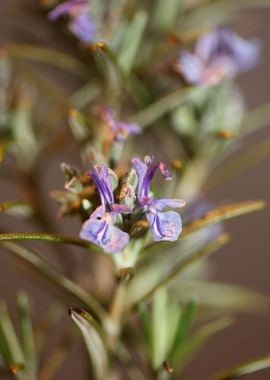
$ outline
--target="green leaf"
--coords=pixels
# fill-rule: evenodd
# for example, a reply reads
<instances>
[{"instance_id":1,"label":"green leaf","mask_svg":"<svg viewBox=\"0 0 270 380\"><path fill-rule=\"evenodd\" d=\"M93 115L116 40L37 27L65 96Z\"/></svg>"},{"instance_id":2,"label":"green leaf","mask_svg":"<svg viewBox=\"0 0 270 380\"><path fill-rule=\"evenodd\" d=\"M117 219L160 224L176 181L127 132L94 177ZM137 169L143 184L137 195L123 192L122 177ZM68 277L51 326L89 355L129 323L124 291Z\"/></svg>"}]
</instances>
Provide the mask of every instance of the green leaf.
<instances>
[{"instance_id":1,"label":"green leaf","mask_svg":"<svg viewBox=\"0 0 270 380\"><path fill-rule=\"evenodd\" d=\"M33 210L30 205L24 202L14 201L7 201L0 204L0 211L18 218L28 218L33 214Z\"/></svg>"},{"instance_id":2,"label":"green leaf","mask_svg":"<svg viewBox=\"0 0 270 380\"><path fill-rule=\"evenodd\" d=\"M142 322L145 340L145 341L150 353L151 340L152 334L152 325L149 314L148 310L145 303L143 302L141 302L138 306L139 315L140 315Z\"/></svg>"},{"instance_id":3,"label":"green leaf","mask_svg":"<svg viewBox=\"0 0 270 380\"><path fill-rule=\"evenodd\" d=\"M172 290L174 295L182 302L186 302L193 295L200 300L200 305L211 310L219 310L246 311L255 313L268 311L270 304L269 298L253 291L236 285L233 285L211 281L207 281L192 279L185 279L175 285ZM177 291L181 286L181 292Z\"/></svg>"},{"instance_id":4,"label":"green leaf","mask_svg":"<svg viewBox=\"0 0 270 380\"><path fill-rule=\"evenodd\" d=\"M154 10L153 19L154 24L159 28L164 30L168 30L172 29L179 16L179 13L182 6L182 0L158 0Z\"/></svg>"},{"instance_id":5,"label":"green leaf","mask_svg":"<svg viewBox=\"0 0 270 380\"><path fill-rule=\"evenodd\" d=\"M5 154L12 142L13 141L9 138L5 138L7 139L3 139L0 143L0 164L3 161Z\"/></svg>"},{"instance_id":6,"label":"green leaf","mask_svg":"<svg viewBox=\"0 0 270 380\"><path fill-rule=\"evenodd\" d=\"M71 109L69 115L69 125L72 133L75 140L80 143L85 141L85 140L89 135L89 128L87 125L86 121L86 117L79 111L75 109Z\"/></svg>"},{"instance_id":7,"label":"green leaf","mask_svg":"<svg viewBox=\"0 0 270 380\"><path fill-rule=\"evenodd\" d=\"M248 361L234 368L220 373L212 377L211 376L211 380L229 380L238 379L243 377L247 375L250 375L259 371L267 369L270 369L270 356L269 354L259 358Z\"/></svg>"},{"instance_id":8,"label":"green leaf","mask_svg":"<svg viewBox=\"0 0 270 380\"><path fill-rule=\"evenodd\" d=\"M161 118L161 117L175 109L185 102L193 90L193 88L185 87L187 88L181 88L162 97L134 115L132 117L130 120L131 122L135 122L141 126L142 128L146 128Z\"/></svg>"},{"instance_id":9,"label":"green leaf","mask_svg":"<svg viewBox=\"0 0 270 380\"><path fill-rule=\"evenodd\" d=\"M218 332L223 330L228 327L233 323L233 319L229 317L224 317L205 324L201 327L196 330L186 341L182 348L178 354L178 368L183 368L187 363L198 351L205 343L210 337Z\"/></svg>"},{"instance_id":10,"label":"green leaf","mask_svg":"<svg viewBox=\"0 0 270 380\"><path fill-rule=\"evenodd\" d=\"M155 291L165 286L169 286L173 281L179 277L181 273L195 263L207 257L213 253L229 241L228 235L223 234L213 241L204 246L200 249L194 251L189 255L173 265L168 269L163 267L159 276L155 277L146 284L145 277L149 278L147 270L140 278L139 274L130 281L128 292L129 296L126 301L126 305L125 305L127 309L141 301L147 299L153 295ZM142 288L140 285L141 281L144 284Z\"/></svg>"},{"instance_id":11,"label":"green leaf","mask_svg":"<svg viewBox=\"0 0 270 380\"><path fill-rule=\"evenodd\" d=\"M233 14L242 9L256 8L261 7L266 7L270 6L270 0L221 0L217 1L210 2L197 7L190 12L189 15L185 15L185 18L182 19L181 30L189 30L192 28L197 28L202 26L206 26L208 28L222 23L232 17Z\"/></svg>"},{"instance_id":12,"label":"green leaf","mask_svg":"<svg viewBox=\"0 0 270 380\"><path fill-rule=\"evenodd\" d=\"M59 287L63 291L64 289L64 294L67 295L70 301L70 297L75 297L75 300L78 300L88 307L98 318L102 319L105 313L102 307L99 302L75 283L70 280L58 272L41 258L39 256L37 253L27 248L21 246L12 242L3 242L2 244L6 249L15 254L36 269L41 274Z\"/></svg>"},{"instance_id":13,"label":"green leaf","mask_svg":"<svg viewBox=\"0 0 270 380\"><path fill-rule=\"evenodd\" d=\"M9 313L5 302L0 300L0 338L1 344L0 346L1 352L7 364L20 363L24 363L24 357L22 349L15 330Z\"/></svg>"},{"instance_id":14,"label":"green leaf","mask_svg":"<svg viewBox=\"0 0 270 380\"><path fill-rule=\"evenodd\" d=\"M4 47L10 57L35 61L47 64L52 65L73 73L81 77L85 78L87 72L84 66L80 61L73 57L64 53L49 49L39 46L23 44L9 44Z\"/></svg>"},{"instance_id":15,"label":"green leaf","mask_svg":"<svg viewBox=\"0 0 270 380\"><path fill-rule=\"evenodd\" d=\"M25 360L25 369L27 376L29 380L36 380L37 363L36 358L35 341L31 316L31 309L30 302L28 296L26 292L20 292L17 297L19 316L19 320L21 333L22 343L22 347Z\"/></svg>"},{"instance_id":16,"label":"green leaf","mask_svg":"<svg viewBox=\"0 0 270 380\"><path fill-rule=\"evenodd\" d=\"M143 11L138 11L129 25L126 31L122 47L119 53L118 58L119 65L122 67L123 71L127 74L131 72L133 65L134 67L135 60L138 54L138 50L140 46L145 28L147 23L148 17L147 13Z\"/></svg>"},{"instance_id":17,"label":"green leaf","mask_svg":"<svg viewBox=\"0 0 270 380\"><path fill-rule=\"evenodd\" d=\"M19 100L17 106L11 114L11 126L13 138L15 143L14 147L16 154L18 164L21 168L25 169L29 169L33 164L37 156L39 148L38 147L38 143L33 129L32 120L32 99L23 99L24 94L21 94L21 98ZM25 95L26 97L29 95Z\"/></svg>"},{"instance_id":18,"label":"green leaf","mask_svg":"<svg viewBox=\"0 0 270 380\"><path fill-rule=\"evenodd\" d=\"M152 361L152 365L155 370L159 369L162 365L166 358L168 347L168 342L169 330L170 326L168 324L167 316L168 298L168 294L165 289L161 289L155 293L153 298L152 319L152 342L151 347Z\"/></svg>"},{"instance_id":19,"label":"green leaf","mask_svg":"<svg viewBox=\"0 0 270 380\"><path fill-rule=\"evenodd\" d=\"M70 307L69 312L70 316L80 330L84 340L91 362L96 380L105 380L108 368L108 359L106 347L96 322L92 316L84 310L76 307Z\"/></svg>"},{"instance_id":20,"label":"green leaf","mask_svg":"<svg viewBox=\"0 0 270 380\"><path fill-rule=\"evenodd\" d=\"M192 301L188 302L183 311L180 317L178 328L175 335L173 344L172 345L171 352L168 359L175 363L176 362L179 355L181 349L186 339L193 320L195 315L196 307L197 306L195 301Z\"/></svg>"},{"instance_id":21,"label":"green leaf","mask_svg":"<svg viewBox=\"0 0 270 380\"><path fill-rule=\"evenodd\" d=\"M202 217L191 222L185 225L181 234L180 238L193 232L199 229L219 222L225 220L229 219L243 215L263 209L266 205L266 202L261 200L254 200L246 201L234 203L217 208L208 212Z\"/></svg>"}]
</instances>

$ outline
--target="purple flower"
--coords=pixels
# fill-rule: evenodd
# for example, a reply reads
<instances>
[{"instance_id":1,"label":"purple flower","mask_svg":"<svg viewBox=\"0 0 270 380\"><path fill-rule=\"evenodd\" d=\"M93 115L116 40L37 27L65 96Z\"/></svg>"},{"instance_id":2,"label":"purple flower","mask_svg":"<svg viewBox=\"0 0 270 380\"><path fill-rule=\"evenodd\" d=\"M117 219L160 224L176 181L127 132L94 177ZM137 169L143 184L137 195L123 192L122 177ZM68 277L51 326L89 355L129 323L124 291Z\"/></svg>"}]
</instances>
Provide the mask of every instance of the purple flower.
<instances>
[{"instance_id":1,"label":"purple flower","mask_svg":"<svg viewBox=\"0 0 270 380\"><path fill-rule=\"evenodd\" d=\"M165 180L171 180L170 174L166 166L161 162L154 164L152 157L146 156L143 163L139 158L133 158L132 163L138 177L137 202L139 207L144 209L155 241L165 240L172 241L177 240L182 230L182 222L179 214L174 211L163 211L165 207L179 208L185 205L185 201L178 199L159 199L152 196L150 188L151 182L156 171L158 168L160 170Z\"/></svg>"},{"instance_id":2,"label":"purple flower","mask_svg":"<svg viewBox=\"0 0 270 380\"><path fill-rule=\"evenodd\" d=\"M116 218L122 213L129 213L130 209L126 205L115 204L109 171L107 167L103 165L96 165L91 169L90 174L98 190L101 202L101 206L97 207L88 220L83 225L80 233L80 237L99 245L108 253L116 253L121 251L129 242L129 235L114 225Z\"/></svg>"},{"instance_id":3,"label":"purple flower","mask_svg":"<svg viewBox=\"0 0 270 380\"><path fill-rule=\"evenodd\" d=\"M240 37L228 28L222 27L206 35L199 39L196 45L194 55L186 51L181 53L178 63L178 67L187 81L192 84L216 84L226 76L233 76L242 71L248 70L258 63L260 54L260 43L256 40L246 40Z\"/></svg>"},{"instance_id":4,"label":"purple flower","mask_svg":"<svg viewBox=\"0 0 270 380\"><path fill-rule=\"evenodd\" d=\"M102 115L106 124L109 126L114 135L114 139L117 141L123 142L129 135L130 134L139 134L141 131L141 129L137 124L133 123L129 123L118 120L116 120L113 116L111 111L109 107L106 106L102 108Z\"/></svg>"},{"instance_id":5,"label":"purple flower","mask_svg":"<svg viewBox=\"0 0 270 380\"><path fill-rule=\"evenodd\" d=\"M68 26L69 30L79 39L86 43L91 43L95 40L96 30L95 24L90 16L89 11L89 7L88 0L69 0L62 3L57 6L50 12L48 16L50 20L54 20L64 15L68 15L70 19Z\"/></svg>"}]
</instances>

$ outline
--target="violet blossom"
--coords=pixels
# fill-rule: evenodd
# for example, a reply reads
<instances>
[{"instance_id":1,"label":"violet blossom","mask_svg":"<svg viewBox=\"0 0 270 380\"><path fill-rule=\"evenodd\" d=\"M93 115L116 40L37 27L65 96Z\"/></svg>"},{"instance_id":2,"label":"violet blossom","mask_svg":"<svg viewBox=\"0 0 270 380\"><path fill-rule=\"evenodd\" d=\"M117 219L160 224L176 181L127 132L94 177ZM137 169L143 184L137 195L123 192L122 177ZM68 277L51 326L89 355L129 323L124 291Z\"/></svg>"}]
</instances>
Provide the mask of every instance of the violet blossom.
<instances>
[{"instance_id":1,"label":"violet blossom","mask_svg":"<svg viewBox=\"0 0 270 380\"><path fill-rule=\"evenodd\" d=\"M142 131L138 124L125 122L115 119L113 116L112 112L109 107L106 106L102 108L102 115L105 122L110 128L114 135L114 139L121 142L125 141L129 134L138 134Z\"/></svg>"},{"instance_id":2,"label":"violet blossom","mask_svg":"<svg viewBox=\"0 0 270 380\"><path fill-rule=\"evenodd\" d=\"M102 247L106 253L116 253L121 251L129 242L129 235L114 225L116 218L122 213L128 213L131 211L127 206L114 203L113 191L110 178L109 169L104 165L96 165L89 171L92 179L96 185L101 201L101 205L95 209L88 220L83 225L79 236L83 239L88 240Z\"/></svg>"},{"instance_id":3,"label":"violet blossom","mask_svg":"<svg viewBox=\"0 0 270 380\"><path fill-rule=\"evenodd\" d=\"M260 54L260 43L256 40L245 40L228 28L223 27L215 30L207 34L199 39L196 45L194 54L186 51L181 53L178 62L177 67L181 72L187 81L192 84L215 84L227 76L233 76L243 71L247 71L258 63Z\"/></svg>"},{"instance_id":4,"label":"violet blossom","mask_svg":"<svg viewBox=\"0 0 270 380\"><path fill-rule=\"evenodd\" d=\"M60 17L65 15L69 16L70 20L68 24L69 30L78 38L82 41L86 43L93 43L95 39L96 33L96 28L94 23L89 13L89 7L88 0L69 0L62 3L57 6L51 11L50 11L48 16L50 20L54 20Z\"/></svg>"},{"instance_id":5,"label":"violet blossom","mask_svg":"<svg viewBox=\"0 0 270 380\"><path fill-rule=\"evenodd\" d=\"M150 190L151 182L156 171L158 168L160 170L165 180L171 180L170 174L166 166L161 162L154 164L153 157L146 156L143 163L138 157L131 160L138 177L137 202L138 206L144 209L155 241L159 241L163 240L172 241L177 240L182 230L182 223L180 215L174 211L163 211L165 207L178 208L183 207L186 203L180 199L161 199L153 197Z\"/></svg>"}]
</instances>

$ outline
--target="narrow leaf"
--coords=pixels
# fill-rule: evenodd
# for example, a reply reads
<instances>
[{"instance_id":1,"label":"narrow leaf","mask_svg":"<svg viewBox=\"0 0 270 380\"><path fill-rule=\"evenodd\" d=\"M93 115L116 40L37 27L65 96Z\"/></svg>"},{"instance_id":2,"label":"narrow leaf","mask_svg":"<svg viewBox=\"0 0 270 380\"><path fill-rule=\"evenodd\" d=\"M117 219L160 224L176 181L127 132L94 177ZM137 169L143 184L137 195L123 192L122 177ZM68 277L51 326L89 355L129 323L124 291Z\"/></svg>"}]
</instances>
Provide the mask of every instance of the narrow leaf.
<instances>
[{"instance_id":1,"label":"narrow leaf","mask_svg":"<svg viewBox=\"0 0 270 380\"><path fill-rule=\"evenodd\" d=\"M77 300L81 302L89 308L90 308L94 315L101 319L104 314L103 309L99 302L75 283L70 280L58 272L41 258L39 256L37 253L27 248L23 247L11 242L3 242L2 245L8 250L15 254L33 267L46 278L50 280L52 283L57 285L60 289L64 290L66 295L70 298L72 295Z\"/></svg>"},{"instance_id":2,"label":"narrow leaf","mask_svg":"<svg viewBox=\"0 0 270 380\"><path fill-rule=\"evenodd\" d=\"M32 215L33 211L31 207L28 203L16 201L7 201L0 204L0 212L4 212L10 215L17 217L29 217Z\"/></svg>"},{"instance_id":3,"label":"narrow leaf","mask_svg":"<svg viewBox=\"0 0 270 380\"><path fill-rule=\"evenodd\" d=\"M149 127L152 124L158 120L167 113L175 109L181 105L187 98L190 94L193 89L188 87L186 88L181 88L177 90L166 95L160 99L146 107L146 108L140 111L132 117L130 121L139 124L143 128Z\"/></svg>"},{"instance_id":4,"label":"narrow leaf","mask_svg":"<svg viewBox=\"0 0 270 380\"><path fill-rule=\"evenodd\" d=\"M228 327L233 323L233 319L228 317L224 317L219 319L218 319L208 323L197 329L186 341L181 350L179 351L177 360L178 360L177 368L183 368L187 363L198 351L205 343L210 337L218 332L223 330Z\"/></svg>"},{"instance_id":5,"label":"narrow leaf","mask_svg":"<svg viewBox=\"0 0 270 380\"><path fill-rule=\"evenodd\" d=\"M11 145L12 141L11 139L7 138L5 139L3 139L0 143L0 164L3 161L5 154L10 145Z\"/></svg>"},{"instance_id":6,"label":"narrow leaf","mask_svg":"<svg viewBox=\"0 0 270 380\"><path fill-rule=\"evenodd\" d=\"M125 73L129 73L134 65L135 59L137 57L138 51L143 35L146 25L148 18L147 12L142 11L138 11L129 25L126 31L126 34L124 39L122 48L119 54L118 59L119 65L121 66Z\"/></svg>"},{"instance_id":7,"label":"narrow leaf","mask_svg":"<svg viewBox=\"0 0 270 380\"><path fill-rule=\"evenodd\" d=\"M180 0L168 0L166 1L162 0L158 0L155 8L153 20L155 25L161 29L166 30L170 30L174 25L179 16L179 12L182 5L182 1Z\"/></svg>"},{"instance_id":8,"label":"narrow leaf","mask_svg":"<svg viewBox=\"0 0 270 380\"><path fill-rule=\"evenodd\" d=\"M196 309L196 302L194 301L190 301L185 307L180 317L178 329L176 333L175 337L169 357L169 359L175 362L179 354L179 352L181 348L184 343L190 329L192 321L193 321Z\"/></svg>"},{"instance_id":9,"label":"narrow leaf","mask_svg":"<svg viewBox=\"0 0 270 380\"><path fill-rule=\"evenodd\" d=\"M182 233L180 238L193 232L199 229L207 226L224 220L229 219L263 209L266 205L265 201L258 200L253 201L245 201L231 204L219 207L206 213L204 216L189 223L184 226Z\"/></svg>"},{"instance_id":10,"label":"narrow leaf","mask_svg":"<svg viewBox=\"0 0 270 380\"><path fill-rule=\"evenodd\" d=\"M270 369L270 355L265 355L263 357L251 360L236 367L232 369L222 372L221 373L216 375L211 378L213 380L229 380L238 379L243 377L247 375L250 375L259 371L267 369Z\"/></svg>"},{"instance_id":11,"label":"narrow leaf","mask_svg":"<svg viewBox=\"0 0 270 380\"><path fill-rule=\"evenodd\" d=\"M7 364L18 363L24 363L24 358L21 346L19 341L15 330L9 313L5 302L0 300L0 338L1 342L0 349L4 348L2 352L1 352Z\"/></svg>"},{"instance_id":12,"label":"narrow leaf","mask_svg":"<svg viewBox=\"0 0 270 380\"><path fill-rule=\"evenodd\" d=\"M10 44L4 47L10 57L18 58L35 61L52 65L73 73L81 77L85 77L86 73L86 69L85 68L80 61L73 57L64 53L42 47L33 45L21 44Z\"/></svg>"},{"instance_id":13,"label":"narrow leaf","mask_svg":"<svg viewBox=\"0 0 270 380\"><path fill-rule=\"evenodd\" d=\"M96 380L105 380L108 367L108 359L105 345L102 338L100 333L97 328L97 324L93 317L88 313L84 310L76 307L70 307L69 312L70 316L80 330L84 340L92 365Z\"/></svg>"},{"instance_id":14,"label":"narrow leaf","mask_svg":"<svg viewBox=\"0 0 270 380\"><path fill-rule=\"evenodd\" d=\"M169 270L164 271L163 276L157 279L147 287L146 286L138 293L136 290L136 284L138 285L136 277L130 283L130 287L128 291L129 296L126 302L126 307L127 309L138 302L147 299L153 295L155 291L165 286L169 286L180 274L190 266L202 259L207 257L213 253L227 243L229 239L228 235L223 234L216 239L210 243L206 245L198 251L197 250L190 255L183 259L177 263Z\"/></svg>"},{"instance_id":15,"label":"narrow leaf","mask_svg":"<svg viewBox=\"0 0 270 380\"><path fill-rule=\"evenodd\" d=\"M35 341L32 322L31 315L31 308L29 299L27 293L23 292L20 292L17 299L18 303L20 328L21 330L22 346L25 359L25 369L29 380L35 380L37 367L35 347Z\"/></svg>"},{"instance_id":16,"label":"narrow leaf","mask_svg":"<svg viewBox=\"0 0 270 380\"><path fill-rule=\"evenodd\" d=\"M66 236L49 234L45 233L0 233L0 241L8 241L17 240L21 241L26 240L32 240L49 242L53 243L57 243L70 244L80 246L100 252L101 252L101 248L84 240L80 239L73 238Z\"/></svg>"}]
</instances>

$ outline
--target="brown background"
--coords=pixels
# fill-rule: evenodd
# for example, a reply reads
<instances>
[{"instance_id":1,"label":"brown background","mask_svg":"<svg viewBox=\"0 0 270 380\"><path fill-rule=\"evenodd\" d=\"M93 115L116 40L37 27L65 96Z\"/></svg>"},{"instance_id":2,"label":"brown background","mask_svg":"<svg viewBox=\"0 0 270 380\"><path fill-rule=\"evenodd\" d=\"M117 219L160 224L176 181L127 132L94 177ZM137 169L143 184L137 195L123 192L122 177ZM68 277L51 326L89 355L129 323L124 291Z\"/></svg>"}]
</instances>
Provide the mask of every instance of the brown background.
<instances>
[{"instance_id":1,"label":"brown background","mask_svg":"<svg viewBox=\"0 0 270 380\"><path fill-rule=\"evenodd\" d=\"M264 211L233 220L225 224L226 230L232 234L232 240L228 246L212 259L214 277L221 281L243 285L256 290L266 295L270 293L269 267L270 263L269 249L270 245L270 211L268 206ZM187 379L198 380L215 371L262 354L270 353L270 330L269 315L240 315L234 325L211 340L197 357L187 372ZM68 42L64 35L58 32L56 26L52 26L32 5L35 1L25 0L0 0L0 44L7 41L44 43L54 47L61 46L61 50L74 51L75 44ZM270 63L270 10L254 10L240 15L236 26L245 30L247 22L255 30L255 34L263 40L263 59L261 64L247 75L239 77L239 85L243 89L248 106L253 107L270 99L269 67ZM264 199L270 201L269 157L244 170L235 177L209 191L205 190L207 198L215 205L221 202L254 199ZM35 285L35 279L26 267L5 252L1 251L0 262L0 297L7 299L13 310L17 288L26 288L30 293L35 305L37 318L41 316L50 301L50 295L43 287ZM85 353L79 338L63 368L59 371L56 380L67 379L85 379ZM55 265L67 273L69 266L75 263L87 273L87 261L80 249L76 250L76 259L73 252L68 254L65 247L57 247L58 254L66 257L64 268L61 260L57 261L51 247L43 246L46 254ZM43 191L45 198L47 190L61 188L62 180L55 169L58 165L57 161L54 167L43 168L44 172ZM7 217L1 217L1 229L9 231L34 231L35 227ZM270 137L270 129L266 127L255 134L248 136L241 144L241 150L246 150ZM1 179L1 200L10 199L21 190ZM70 162L76 162L78 158L70 146L57 159L59 163L63 160ZM246 378L252 380L270 380L270 370ZM65 231L74 223L64 221L59 228ZM49 212L55 212L56 206L50 201ZM71 323L66 316L62 323ZM48 182L54 176L54 184ZM213 174L212 181L216 180Z\"/></svg>"}]
</instances>

